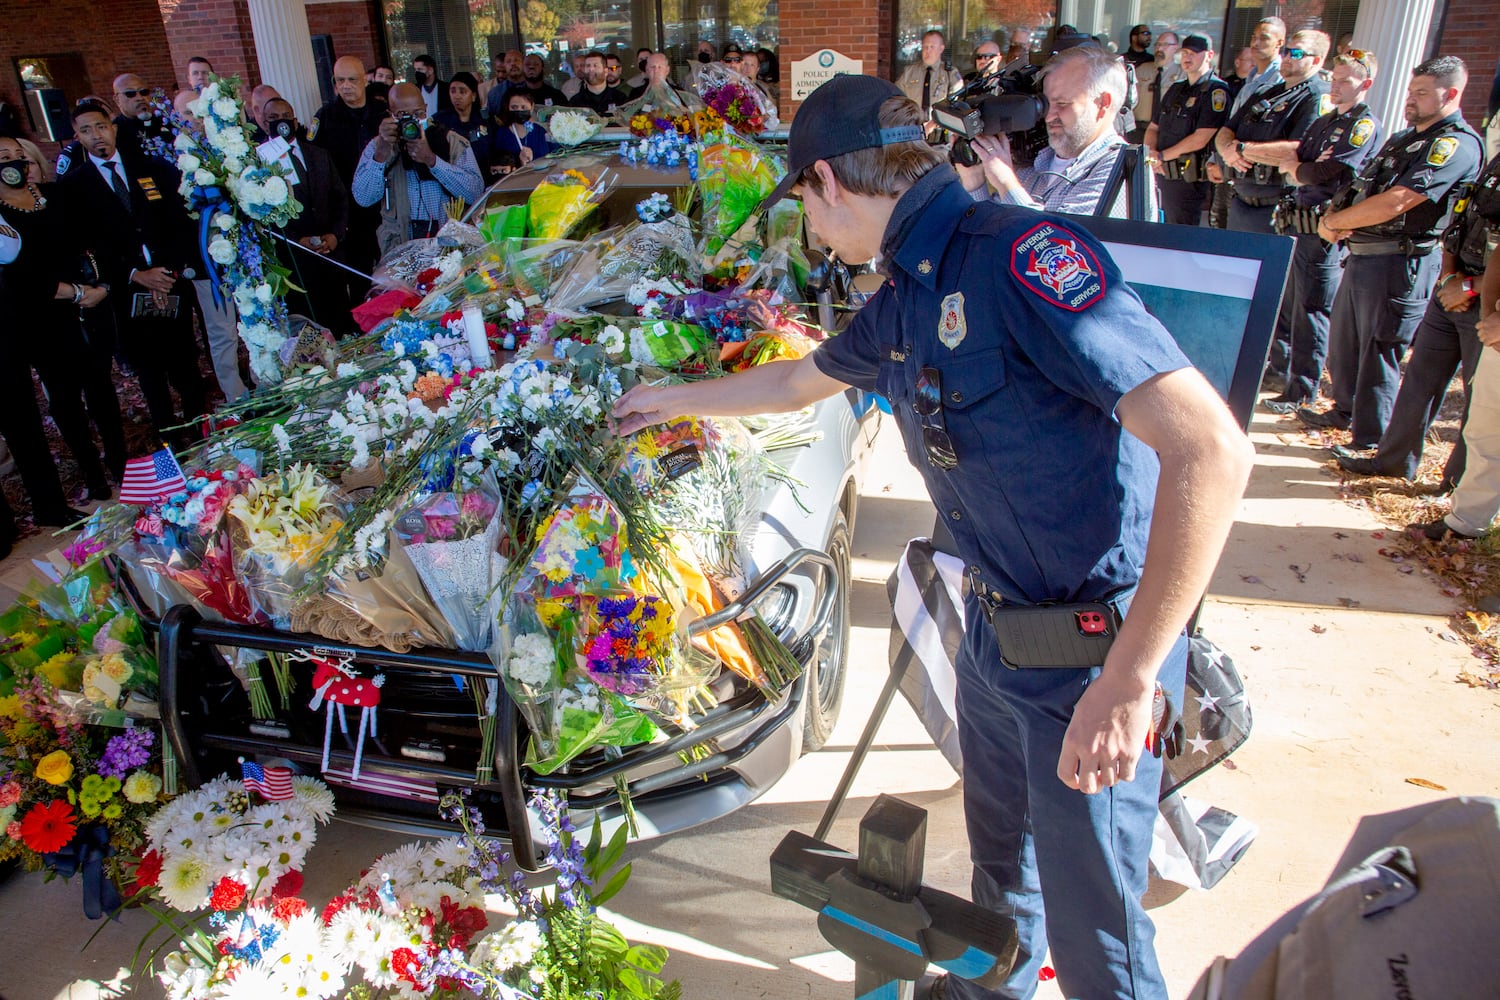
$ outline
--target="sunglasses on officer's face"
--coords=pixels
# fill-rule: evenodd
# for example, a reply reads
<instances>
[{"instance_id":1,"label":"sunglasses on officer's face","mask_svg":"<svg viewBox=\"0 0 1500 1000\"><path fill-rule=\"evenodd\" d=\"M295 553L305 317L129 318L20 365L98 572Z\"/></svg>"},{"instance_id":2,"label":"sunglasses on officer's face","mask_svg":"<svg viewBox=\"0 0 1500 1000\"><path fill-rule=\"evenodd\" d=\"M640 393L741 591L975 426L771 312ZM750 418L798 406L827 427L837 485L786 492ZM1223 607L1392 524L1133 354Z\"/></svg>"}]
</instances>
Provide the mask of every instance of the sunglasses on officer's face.
<instances>
[{"instance_id":1,"label":"sunglasses on officer's face","mask_svg":"<svg viewBox=\"0 0 1500 1000\"><path fill-rule=\"evenodd\" d=\"M139 96L144 96L149 95L150 91L146 89L128 89L119 91L120 96L127 98L135 98Z\"/></svg>"},{"instance_id":2,"label":"sunglasses on officer's face","mask_svg":"<svg viewBox=\"0 0 1500 1000\"><path fill-rule=\"evenodd\" d=\"M1309 50L1293 47L1283 47L1280 51L1282 58L1299 59L1314 54Z\"/></svg>"},{"instance_id":3,"label":"sunglasses on officer's face","mask_svg":"<svg viewBox=\"0 0 1500 1000\"><path fill-rule=\"evenodd\" d=\"M976 53L975 57L976 61L987 61L999 58L1000 54L1001 53L996 52L992 53Z\"/></svg>"}]
</instances>

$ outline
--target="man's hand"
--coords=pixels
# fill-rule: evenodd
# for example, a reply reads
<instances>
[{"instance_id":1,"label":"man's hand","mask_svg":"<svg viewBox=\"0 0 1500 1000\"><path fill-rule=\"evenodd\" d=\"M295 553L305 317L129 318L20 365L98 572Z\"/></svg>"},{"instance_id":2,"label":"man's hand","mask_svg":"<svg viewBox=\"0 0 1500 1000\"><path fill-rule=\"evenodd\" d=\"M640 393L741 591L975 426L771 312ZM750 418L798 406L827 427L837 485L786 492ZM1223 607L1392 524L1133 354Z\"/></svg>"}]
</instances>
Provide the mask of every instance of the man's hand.
<instances>
[{"instance_id":1,"label":"man's hand","mask_svg":"<svg viewBox=\"0 0 1500 1000\"><path fill-rule=\"evenodd\" d=\"M1154 682L1140 683L1137 679L1120 677L1107 668L1088 687L1077 703L1063 741L1057 772L1064 784L1088 794L1134 779L1136 764L1145 746L1145 740L1151 726Z\"/></svg>"},{"instance_id":2,"label":"man's hand","mask_svg":"<svg viewBox=\"0 0 1500 1000\"><path fill-rule=\"evenodd\" d=\"M1495 311L1483 319L1477 326L1478 335L1482 343L1487 347L1500 350L1500 311Z\"/></svg>"},{"instance_id":3,"label":"man's hand","mask_svg":"<svg viewBox=\"0 0 1500 1000\"><path fill-rule=\"evenodd\" d=\"M437 161L437 157L424 137L414 140L408 140L405 144L406 151L413 160L422 165L432 167Z\"/></svg>"},{"instance_id":4,"label":"man's hand","mask_svg":"<svg viewBox=\"0 0 1500 1000\"><path fill-rule=\"evenodd\" d=\"M971 141L971 145L979 159L985 175L994 188L1001 191L1022 189L1022 186L1012 166L1012 156L1008 136L980 136Z\"/></svg>"},{"instance_id":5,"label":"man's hand","mask_svg":"<svg viewBox=\"0 0 1500 1000\"><path fill-rule=\"evenodd\" d=\"M974 192L984 187L986 179L985 169L983 163L979 163L969 166L955 163L954 167L966 191Z\"/></svg>"},{"instance_id":6,"label":"man's hand","mask_svg":"<svg viewBox=\"0 0 1500 1000\"><path fill-rule=\"evenodd\" d=\"M1295 154L1286 157L1277 164L1277 169L1289 178L1295 179L1297 169L1302 164Z\"/></svg>"},{"instance_id":7,"label":"man's hand","mask_svg":"<svg viewBox=\"0 0 1500 1000\"><path fill-rule=\"evenodd\" d=\"M81 308L92 308L104 301L108 294L108 289L101 286L83 286L81 298L79 304Z\"/></svg>"},{"instance_id":8,"label":"man's hand","mask_svg":"<svg viewBox=\"0 0 1500 1000\"><path fill-rule=\"evenodd\" d=\"M1455 273L1440 283L1437 289L1437 293L1440 304L1445 311L1456 312L1465 312L1473 306L1476 298L1464 290L1462 276Z\"/></svg>"},{"instance_id":9,"label":"man's hand","mask_svg":"<svg viewBox=\"0 0 1500 1000\"><path fill-rule=\"evenodd\" d=\"M1207 166L1207 172L1209 180L1213 183L1222 183L1224 180L1224 175L1217 161L1210 160Z\"/></svg>"},{"instance_id":10,"label":"man's hand","mask_svg":"<svg viewBox=\"0 0 1500 1000\"><path fill-rule=\"evenodd\" d=\"M142 270L136 270L132 280L140 286L153 292L165 294L171 291L176 280L172 273L161 267L155 267Z\"/></svg>"},{"instance_id":11,"label":"man's hand","mask_svg":"<svg viewBox=\"0 0 1500 1000\"><path fill-rule=\"evenodd\" d=\"M1352 234L1350 230L1339 229L1329 226L1326 216L1319 221L1318 228L1318 234L1321 239L1331 244L1337 243L1347 239Z\"/></svg>"},{"instance_id":12,"label":"man's hand","mask_svg":"<svg viewBox=\"0 0 1500 1000\"><path fill-rule=\"evenodd\" d=\"M1226 164L1231 168L1242 173L1249 173L1253 168L1253 164L1238 152L1234 147L1230 148L1223 152L1223 158Z\"/></svg>"},{"instance_id":13,"label":"man's hand","mask_svg":"<svg viewBox=\"0 0 1500 1000\"><path fill-rule=\"evenodd\" d=\"M321 236L322 243L318 250L322 254L326 255L332 252L338 245L338 239L333 233L326 233Z\"/></svg>"},{"instance_id":14,"label":"man's hand","mask_svg":"<svg viewBox=\"0 0 1500 1000\"><path fill-rule=\"evenodd\" d=\"M394 117L387 117L379 124L378 136L382 143L393 149L399 145L399 136L397 124Z\"/></svg>"},{"instance_id":15,"label":"man's hand","mask_svg":"<svg viewBox=\"0 0 1500 1000\"><path fill-rule=\"evenodd\" d=\"M1147 147L1146 152L1147 161L1153 171L1160 176L1165 177L1165 170L1162 156L1159 150L1154 149Z\"/></svg>"},{"instance_id":16,"label":"man's hand","mask_svg":"<svg viewBox=\"0 0 1500 1000\"><path fill-rule=\"evenodd\" d=\"M666 386L657 387L639 384L616 400L611 414L616 435L623 437L646 427L665 422L683 414L671 405L672 389Z\"/></svg>"}]
</instances>

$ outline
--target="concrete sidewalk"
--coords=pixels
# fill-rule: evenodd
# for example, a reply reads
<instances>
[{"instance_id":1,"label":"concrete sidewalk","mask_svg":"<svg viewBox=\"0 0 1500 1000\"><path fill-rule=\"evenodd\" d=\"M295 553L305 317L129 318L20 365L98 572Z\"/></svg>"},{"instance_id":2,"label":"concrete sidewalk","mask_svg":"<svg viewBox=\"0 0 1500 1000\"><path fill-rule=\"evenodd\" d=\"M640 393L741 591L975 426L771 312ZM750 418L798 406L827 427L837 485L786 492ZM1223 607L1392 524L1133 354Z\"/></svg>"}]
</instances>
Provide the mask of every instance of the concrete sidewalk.
<instances>
[{"instance_id":1,"label":"concrete sidewalk","mask_svg":"<svg viewBox=\"0 0 1500 1000\"><path fill-rule=\"evenodd\" d=\"M1226 808L1258 824L1261 833L1245 858L1211 893L1161 887L1152 894L1161 957L1174 998L1184 996L1213 955L1234 953L1276 917L1320 887L1359 817L1453 795L1500 795L1500 773L1485 765L1500 757L1500 693L1461 686L1454 680L1471 655L1446 629L1455 604L1419 575L1404 575L1377 554L1380 524L1338 498L1338 482L1320 467L1327 453L1277 440L1270 416L1258 412L1254 436L1260 453L1252 482L1202 616L1202 628L1235 660L1248 686L1256 723L1251 739L1230 761L1190 785L1189 797ZM805 758L759 802L707 827L630 848L634 878L609 907L628 935L668 946L674 954L666 972L682 980L686 997L726 1000L801 997L829 1000L852 997L852 967L819 939L813 913L769 894L769 854L789 828L812 833L885 677L889 619L884 580L908 538L929 532L933 516L919 480L889 428L880 443L855 526L855 641L843 715L829 746ZM81 945L96 928L81 916L76 889L24 875L0 887L0 992L8 1000L124 995L131 953L150 922L138 912L105 929L86 952ZM899 698L829 840L853 848L859 818L881 791L901 795L929 810L927 881L966 896L969 872L958 781ZM310 859L307 896L317 900L337 890L374 857L405 839L335 823L323 833ZM161 996L153 981L131 995ZM1443 785L1443 792L1412 784L1410 778ZM1054 984L1042 984L1041 997L1059 997Z\"/></svg>"}]
</instances>

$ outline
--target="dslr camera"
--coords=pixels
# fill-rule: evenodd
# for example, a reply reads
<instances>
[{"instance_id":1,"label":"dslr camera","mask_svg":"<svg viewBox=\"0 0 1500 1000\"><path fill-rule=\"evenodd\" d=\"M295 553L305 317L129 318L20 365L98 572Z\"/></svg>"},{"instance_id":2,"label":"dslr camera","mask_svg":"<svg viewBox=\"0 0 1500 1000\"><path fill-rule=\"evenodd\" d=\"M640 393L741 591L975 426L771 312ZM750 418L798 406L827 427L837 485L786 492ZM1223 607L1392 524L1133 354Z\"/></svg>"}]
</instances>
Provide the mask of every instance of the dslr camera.
<instances>
[{"instance_id":1,"label":"dslr camera","mask_svg":"<svg viewBox=\"0 0 1500 1000\"><path fill-rule=\"evenodd\" d=\"M410 113L401 113L395 118L398 137L402 142L420 140L423 134L421 119Z\"/></svg>"},{"instance_id":2,"label":"dslr camera","mask_svg":"<svg viewBox=\"0 0 1500 1000\"><path fill-rule=\"evenodd\" d=\"M1044 120L1048 105L1038 80L1039 67L1028 65L1016 70L980 78L952 98L932 105L931 116L934 123L954 137L949 158L955 165L972 166L979 162L971 146L972 140L982 135L1010 135L1013 149L1024 159L1030 160L1047 142ZM993 89L1000 89L998 94L988 93Z\"/></svg>"}]
</instances>

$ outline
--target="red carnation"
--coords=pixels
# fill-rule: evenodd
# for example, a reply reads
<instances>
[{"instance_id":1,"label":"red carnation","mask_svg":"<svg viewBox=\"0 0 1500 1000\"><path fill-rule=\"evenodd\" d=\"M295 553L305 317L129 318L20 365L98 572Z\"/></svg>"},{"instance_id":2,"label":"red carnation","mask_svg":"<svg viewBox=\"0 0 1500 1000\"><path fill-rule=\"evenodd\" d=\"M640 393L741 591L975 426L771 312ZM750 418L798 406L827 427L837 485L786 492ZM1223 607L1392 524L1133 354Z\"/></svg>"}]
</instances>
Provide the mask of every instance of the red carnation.
<instances>
[{"instance_id":1,"label":"red carnation","mask_svg":"<svg viewBox=\"0 0 1500 1000\"><path fill-rule=\"evenodd\" d=\"M396 948L391 954L391 968L397 977L416 985L416 974L421 970L421 964L416 953L411 948Z\"/></svg>"},{"instance_id":2,"label":"red carnation","mask_svg":"<svg viewBox=\"0 0 1500 1000\"><path fill-rule=\"evenodd\" d=\"M211 892L209 899L210 907L216 911L226 912L238 909L244 903L247 892L243 884L227 876L220 879Z\"/></svg>"},{"instance_id":3,"label":"red carnation","mask_svg":"<svg viewBox=\"0 0 1500 1000\"><path fill-rule=\"evenodd\" d=\"M153 849L145 852L140 858L135 873L135 880L131 895L137 894L157 884L159 879L163 864L163 858Z\"/></svg>"},{"instance_id":4,"label":"red carnation","mask_svg":"<svg viewBox=\"0 0 1500 1000\"><path fill-rule=\"evenodd\" d=\"M57 800L45 805L39 803L33 806L21 821L21 839L28 848L40 854L52 853L60 850L72 841L76 831L73 821L74 812L73 807L63 800Z\"/></svg>"},{"instance_id":5,"label":"red carnation","mask_svg":"<svg viewBox=\"0 0 1500 1000\"><path fill-rule=\"evenodd\" d=\"M299 916L309 911L309 904L303 899L291 896L276 898L272 908L273 915L279 922L286 923Z\"/></svg>"},{"instance_id":6,"label":"red carnation","mask_svg":"<svg viewBox=\"0 0 1500 1000\"><path fill-rule=\"evenodd\" d=\"M441 901L443 921L453 933L450 939L450 947L461 949L467 948L469 941L487 927L487 918L484 911L478 907L457 905L446 894Z\"/></svg>"},{"instance_id":7,"label":"red carnation","mask_svg":"<svg viewBox=\"0 0 1500 1000\"><path fill-rule=\"evenodd\" d=\"M303 887L304 879L300 871L289 870L279 878L273 887L271 894L274 899L280 899L299 895Z\"/></svg>"},{"instance_id":8,"label":"red carnation","mask_svg":"<svg viewBox=\"0 0 1500 1000\"><path fill-rule=\"evenodd\" d=\"M352 894L343 894L332 898L322 912L321 919L325 926L331 924L332 919L347 906L351 905L354 901Z\"/></svg>"}]
</instances>

